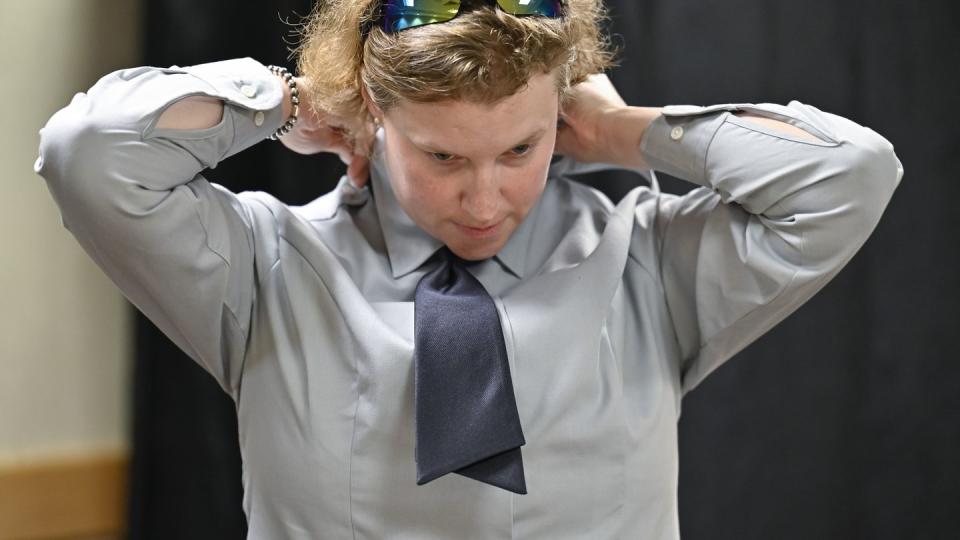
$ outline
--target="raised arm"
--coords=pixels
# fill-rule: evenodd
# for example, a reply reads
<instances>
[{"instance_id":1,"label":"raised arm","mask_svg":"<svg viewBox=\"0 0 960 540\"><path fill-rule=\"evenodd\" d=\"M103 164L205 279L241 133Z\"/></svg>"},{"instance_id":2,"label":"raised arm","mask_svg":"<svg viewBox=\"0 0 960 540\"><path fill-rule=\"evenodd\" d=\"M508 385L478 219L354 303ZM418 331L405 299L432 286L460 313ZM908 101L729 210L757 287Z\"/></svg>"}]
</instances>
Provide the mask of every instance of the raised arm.
<instances>
[{"instance_id":1,"label":"raised arm","mask_svg":"<svg viewBox=\"0 0 960 540\"><path fill-rule=\"evenodd\" d=\"M786 106L770 104L721 105L710 107L667 107L646 129L639 148L652 168L703 186L683 196L662 195L657 203L654 229L660 241L659 271L682 354L680 370L683 394L698 385L709 373L798 308L832 279L850 260L874 230L904 172L891 144L878 134L851 121L795 101ZM744 111L769 121L742 118Z\"/></svg>"},{"instance_id":2,"label":"raised arm","mask_svg":"<svg viewBox=\"0 0 960 540\"><path fill-rule=\"evenodd\" d=\"M268 232L272 223L268 209L249 192L239 196L203 178L199 172L268 137L283 121L283 82L253 59L240 59L182 68L143 67L118 71L101 78L87 93L78 93L67 107L57 112L40 132L40 147L35 169L45 180L60 211L62 223L126 297L182 349L212 375L232 397L237 391L255 294L255 258L268 265L271 253L255 253L255 231Z\"/></svg>"},{"instance_id":3,"label":"raised arm","mask_svg":"<svg viewBox=\"0 0 960 540\"><path fill-rule=\"evenodd\" d=\"M730 104L710 106L628 107L605 77L596 77L574 90L577 103L568 108L567 125L558 136L558 150L582 161L604 162L627 168L659 170L701 186L682 196L655 193L638 207L632 259L639 262L637 270L659 277L680 350L678 370L684 395L702 381L714 369L786 317L817 292L849 262L875 228L904 172L890 142L870 129L796 101L786 106L771 104Z\"/></svg>"}]
</instances>

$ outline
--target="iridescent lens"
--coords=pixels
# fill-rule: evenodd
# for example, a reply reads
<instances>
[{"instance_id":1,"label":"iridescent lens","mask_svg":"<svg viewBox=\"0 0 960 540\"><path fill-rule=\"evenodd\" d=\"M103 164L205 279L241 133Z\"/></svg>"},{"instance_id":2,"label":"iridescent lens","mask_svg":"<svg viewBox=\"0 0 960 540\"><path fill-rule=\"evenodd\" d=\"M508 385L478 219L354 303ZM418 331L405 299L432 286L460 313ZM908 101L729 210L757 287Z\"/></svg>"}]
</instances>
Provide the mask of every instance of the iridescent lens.
<instances>
[{"instance_id":1,"label":"iridescent lens","mask_svg":"<svg viewBox=\"0 0 960 540\"><path fill-rule=\"evenodd\" d=\"M389 33L401 31L405 29L435 23L449 21L457 15L461 2L448 0L386 0L385 5L384 30Z\"/></svg>"},{"instance_id":2,"label":"iridescent lens","mask_svg":"<svg viewBox=\"0 0 960 540\"><path fill-rule=\"evenodd\" d=\"M500 7L505 11L515 15L540 15L550 17L560 17L562 13L562 2L559 0L496 0Z\"/></svg>"}]
</instances>

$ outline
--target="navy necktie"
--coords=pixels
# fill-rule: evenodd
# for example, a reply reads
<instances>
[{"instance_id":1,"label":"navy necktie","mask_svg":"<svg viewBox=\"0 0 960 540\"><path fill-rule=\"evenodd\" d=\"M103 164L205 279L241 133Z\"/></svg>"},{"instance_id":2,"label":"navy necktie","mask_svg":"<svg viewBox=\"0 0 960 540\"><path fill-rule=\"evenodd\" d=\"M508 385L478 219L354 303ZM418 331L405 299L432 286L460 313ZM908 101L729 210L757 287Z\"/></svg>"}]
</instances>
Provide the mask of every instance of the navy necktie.
<instances>
[{"instance_id":1,"label":"navy necktie","mask_svg":"<svg viewBox=\"0 0 960 540\"><path fill-rule=\"evenodd\" d=\"M438 251L442 261L439 267L426 274L418 284L415 295L415 395L417 484L422 485L448 473L452 472L520 494L527 494L520 448L525 442L519 419L499 317L494 302L481 283L466 270L464 262L445 247Z\"/></svg>"}]
</instances>

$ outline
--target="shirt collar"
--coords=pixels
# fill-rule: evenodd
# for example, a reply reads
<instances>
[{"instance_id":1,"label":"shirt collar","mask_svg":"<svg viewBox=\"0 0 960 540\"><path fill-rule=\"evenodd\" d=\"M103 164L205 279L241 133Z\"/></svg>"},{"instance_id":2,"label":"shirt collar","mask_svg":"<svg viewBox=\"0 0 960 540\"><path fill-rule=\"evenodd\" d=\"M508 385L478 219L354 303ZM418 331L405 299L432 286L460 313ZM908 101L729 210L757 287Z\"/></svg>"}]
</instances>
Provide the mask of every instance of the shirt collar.
<instances>
[{"instance_id":1,"label":"shirt collar","mask_svg":"<svg viewBox=\"0 0 960 540\"><path fill-rule=\"evenodd\" d=\"M385 160L383 130L376 133L370 169L370 180L373 197L394 279L399 278L417 269L444 244L420 228L399 205L390 183ZM495 257L506 269L518 278L523 278L527 252L534 221L539 209L541 197Z\"/></svg>"}]
</instances>

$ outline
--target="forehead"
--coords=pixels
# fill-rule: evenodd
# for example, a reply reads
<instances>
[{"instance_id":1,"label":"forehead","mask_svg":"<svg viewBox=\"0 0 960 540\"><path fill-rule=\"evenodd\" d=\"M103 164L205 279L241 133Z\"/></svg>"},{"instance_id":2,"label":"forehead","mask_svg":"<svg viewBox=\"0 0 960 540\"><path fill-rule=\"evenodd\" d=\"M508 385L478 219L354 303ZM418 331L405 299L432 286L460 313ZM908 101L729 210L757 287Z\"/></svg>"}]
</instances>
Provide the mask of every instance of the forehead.
<instances>
[{"instance_id":1,"label":"forehead","mask_svg":"<svg viewBox=\"0 0 960 540\"><path fill-rule=\"evenodd\" d=\"M418 103L402 100L386 114L395 125L410 141L419 146L447 151L465 155L490 149L502 151L504 145L519 143L536 131L544 129L555 123L558 110L558 96L553 77L547 74L539 74L532 77L526 86L515 94L493 104L482 104L466 101L447 101L432 103Z\"/></svg>"}]
</instances>

